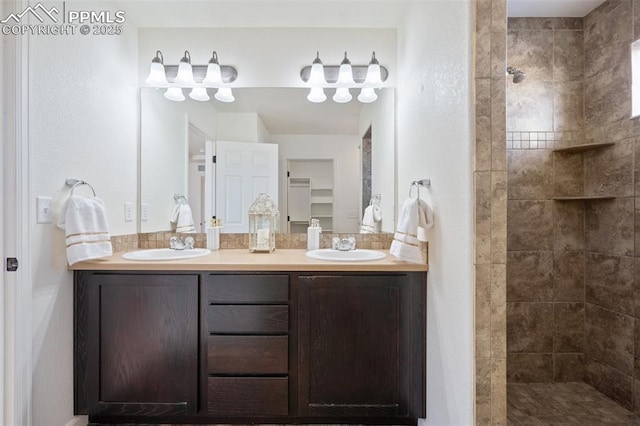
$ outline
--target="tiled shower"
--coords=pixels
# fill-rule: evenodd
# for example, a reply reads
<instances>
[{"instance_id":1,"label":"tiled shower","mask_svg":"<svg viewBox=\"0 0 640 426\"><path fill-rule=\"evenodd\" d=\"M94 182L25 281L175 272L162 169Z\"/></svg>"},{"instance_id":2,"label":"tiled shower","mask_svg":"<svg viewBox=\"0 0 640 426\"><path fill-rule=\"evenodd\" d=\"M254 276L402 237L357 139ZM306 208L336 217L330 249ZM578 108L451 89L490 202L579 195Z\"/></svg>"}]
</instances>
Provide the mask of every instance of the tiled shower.
<instances>
[{"instance_id":1,"label":"tiled shower","mask_svg":"<svg viewBox=\"0 0 640 426\"><path fill-rule=\"evenodd\" d=\"M609 0L583 18L509 18L507 38L507 64L526 72L526 79L518 85L507 79L507 159L508 181L507 243L507 378L508 383L585 382L626 408L640 414L640 119L630 119L630 43L640 37L640 0ZM580 145L614 143L608 146L570 152L553 150Z\"/></svg>"}]
</instances>

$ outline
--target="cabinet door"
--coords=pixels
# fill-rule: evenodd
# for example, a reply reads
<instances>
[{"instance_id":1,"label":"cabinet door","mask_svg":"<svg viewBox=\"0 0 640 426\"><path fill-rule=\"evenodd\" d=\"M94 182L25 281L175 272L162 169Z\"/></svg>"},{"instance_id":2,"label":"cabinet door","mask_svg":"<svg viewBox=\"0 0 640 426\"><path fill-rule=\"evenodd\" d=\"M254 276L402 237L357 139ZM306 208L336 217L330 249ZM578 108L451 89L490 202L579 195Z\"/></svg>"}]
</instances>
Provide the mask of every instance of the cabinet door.
<instances>
[{"instance_id":1,"label":"cabinet door","mask_svg":"<svg viewBox=\"0 0 640 426\"><path fill-rule=\"evenodd\" d=\"M408 277L401 275L363 275L329 276L298 276L299 288L299 416L344 416L359 417L363 416L394 417L409 415L411 386L408 376L420 371L412 371L409 315L411 310L407 304L410 287ZM418 354L417 366L422 363L422 355ZM418 321L414 326L421 328L423 321Z\"/></svg>"},{"instance_id":2,"label":"cabinet door","mask_svg":"<svg viewBox=\"0 0 640 426\"><path fill-rule=\"evenodd\" d=\"M197 412L198 380L198 275L108 274L95 274L87 273L78 275L76 309L76 365L85 395L86 413L90 415L155 415L188 414Z\"/></svg>"}]
</instances>

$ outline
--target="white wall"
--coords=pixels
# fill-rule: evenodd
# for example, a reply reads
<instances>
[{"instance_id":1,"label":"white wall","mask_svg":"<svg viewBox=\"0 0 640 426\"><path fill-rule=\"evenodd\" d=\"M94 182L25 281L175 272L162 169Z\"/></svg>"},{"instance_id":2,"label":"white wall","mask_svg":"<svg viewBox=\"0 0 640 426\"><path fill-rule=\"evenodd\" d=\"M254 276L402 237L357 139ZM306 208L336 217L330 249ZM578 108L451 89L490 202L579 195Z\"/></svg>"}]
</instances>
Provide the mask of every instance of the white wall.
<instances>
[{"instance_id":1,"label":"white wall","mask_svg":"<svg viewBox=\"0 0 640 426\"><path fill-rule=\"evenodd\" d=\"M396 118L395 111L395 90L378 91L378 99L374 102L364 106L360 116L359 131L360 137L364 136L368 128L372 127L372 163L371 167L372 173L372 195L381 194L381 201L380 205L382 214L381 231L391 233L395 231L396 199L396 170L395 133ZM395 112L390 115L390 111Z\"/></svg>"},{"instance_id":2,"label":"white wall","mask_svg":"<svg viewBox=\"0 0 640 426\"><path fill-rule=\"evenodd\" d=\"M35 36L30 38L29 65L29 139L30 146L29 197L32 201L29 211L32 272L32 295L33 366L32 425L63 425L73 420L73 291L72 273L67 269L63 231L50 224L35 224L35 196L40 195L52 196L63 187L65 178L72 177L87 180L106 203L111 235L136 233L136 222L124 222L123 206L125 201L136 202L137 193L138 133L137 35L135 27L127 24L124 34L119 36ZM91 4L91 8L110 7L97 2Z\"/></svg>"},{"instance_id":3,"label":"white wall","mask_svg":"<svg viewBox=\"0 0 640 426\"><path fill-rule=\"evenodd\" d=\"M216 140L239 142L249 142L253 143L264 142L265 135L269 135L259 116L255 113L218 113L217 117L218 123L216 136Z\"/></svg>"},{"instance_id":4,"label":"white wall","mask_svg":"<svg viewBox=\"0 0 640 426\"><path fill-rule=\"evenodd\" d=\"M239 78L231 85L235 87L307 87L299 76L301 68L311 64L318 50L325 65L339 65L346 50L353 65L365 65L369 63L372 51L376 51L376 58L391 71L385 87L394 87L396 83L396 30L367 28L360 29L344 28L144 28L139 31L139 80L142 87L151 62L157 50L162 50L166 65L177 64L184 54L184 50L189 50L193 64L207 64L215 49L221 65L232 65L237 68ZM313 5L308 12L314 14Z\"/></svg>"},{"instance_id":5,"label":"white wall","mask_svg":"<svg viewBox=\"0 0 640 426\"><path fill-rule=\"evenodd\" d=\"M398 52L399 71L397 95L398 189L400 200L405 197L412 179L431 178L432 188L422 192L435 210L435 225L430 233L427 317L427 424L432 425L473 425L473 272L472 268L473 226L471 90L470 86L472 57L472 0L419 2L413 3L407 12L405 24L398 32L399 47Z\"/></svg>"},{"instance_id":6,"label":"white wall","mask_svg":"<svg viewBox=\"0 0 640 426\"><path fill-rule=\"evenodd\" d=\"M359 232L359 218L353 219L347 219L346 210L354 210L358 211L360 202L360 153L358 148L360 141L357 135L270 135L270 142L279 144L279 205L286 206L287 182L286 173L287 159L334 159L334 182L338 183L334 188L334 210L337 214L334 220L334 232ZM280 229L286 229L286 214L282 213L281 217L282 221ZM284 207L280 211L286 211Z\"/></svg>"}]
</instances>

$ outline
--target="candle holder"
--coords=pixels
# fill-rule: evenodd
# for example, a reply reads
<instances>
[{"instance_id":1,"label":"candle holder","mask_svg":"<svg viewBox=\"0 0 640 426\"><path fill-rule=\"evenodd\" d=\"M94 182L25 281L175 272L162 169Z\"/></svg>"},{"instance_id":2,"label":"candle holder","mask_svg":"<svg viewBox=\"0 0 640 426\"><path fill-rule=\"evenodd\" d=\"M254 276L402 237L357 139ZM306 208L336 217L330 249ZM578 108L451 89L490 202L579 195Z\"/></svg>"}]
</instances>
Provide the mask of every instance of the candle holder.
<instances>
[{"instance_id":1,"label":"candle holder","mask_svg":"<svg viewBox=\"0 0 640 426\"><path fill-rule=\"evenodd\" d=\"M249 209L249 248L250 252L273 252L275 249L275 235L279 219L279 212L277 206L269 195L264 193L260 193Z\"/></svg>"}]
</instances>

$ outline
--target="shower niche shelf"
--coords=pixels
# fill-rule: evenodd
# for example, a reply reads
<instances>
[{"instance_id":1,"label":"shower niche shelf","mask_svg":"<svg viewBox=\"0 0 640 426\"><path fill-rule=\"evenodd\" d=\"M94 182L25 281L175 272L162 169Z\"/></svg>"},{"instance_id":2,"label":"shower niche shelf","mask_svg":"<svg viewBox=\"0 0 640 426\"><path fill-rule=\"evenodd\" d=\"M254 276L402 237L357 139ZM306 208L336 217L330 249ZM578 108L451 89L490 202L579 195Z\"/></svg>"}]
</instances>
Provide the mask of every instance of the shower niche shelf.
<instances>
[{"instance_id":1,"label":"shower niche shelf","mask_svg":"<svg viewBox=\"0 0 640 426\"><path fill-rule=\"evenodd\" d=\"M605 142L603 143L593 143L577 145L566 147L553 149L552 152L556 153L571 154L581 154L585 152L613 146L614 142ZM578 201L603 201L615 199L617 197L610 195L604 195L589 195L567 196L556 196L552 197L552 200L561 202ZM554 170L555 168L555 160L554 162Z\"/></svg>"},{"instance_id":2,"label":"shower niche shelf","mask_svg":"<svg viewBox=\"0 0 640 426\"><path fill-rule=\"evenodd\" d=\"M611 141L606 143L594 143L578 145L554 149L551 151L555 152L571 154L576 153L581 153L587 151L606 147L614 145Z\"/></svg>"}]
</instances>

